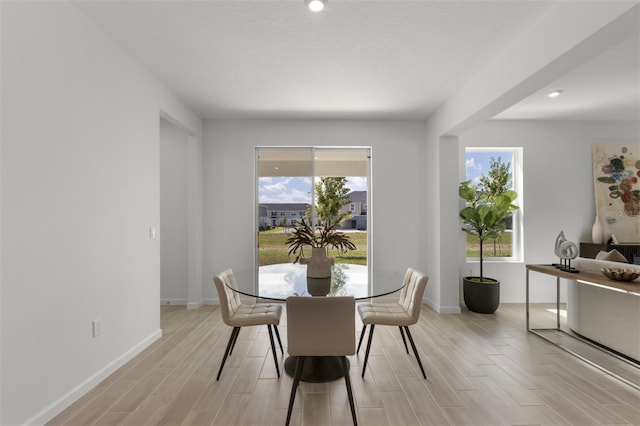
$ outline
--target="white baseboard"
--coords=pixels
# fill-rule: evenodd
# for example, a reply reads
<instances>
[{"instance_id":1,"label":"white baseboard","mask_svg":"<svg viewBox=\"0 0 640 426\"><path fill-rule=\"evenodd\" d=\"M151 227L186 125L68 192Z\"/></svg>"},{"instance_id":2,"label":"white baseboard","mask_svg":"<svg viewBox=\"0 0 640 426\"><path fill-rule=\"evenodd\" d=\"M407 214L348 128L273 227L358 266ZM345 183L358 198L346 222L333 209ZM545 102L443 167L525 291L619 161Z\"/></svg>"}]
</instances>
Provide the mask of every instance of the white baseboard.
<instances>
[{"instance_id":1,"label":"white baseboard","mask_svg":"<svg viewBox=\"0 0 640 426\"><path fill-rule=\"evenodd\" d=\"M29 425L44 425L49 421L87 393L103 380L137 355L162 336L162 330L159 329L97 372L75 388L43 410L24 424Z\"/></svg>"},{"instance_id":2,"label":"white baseboard","mask_svg":"<svg viewBox=\"0 0 640 426\"><path fill-rule=\"evenodd\" d=\"M208 305L218 305L220 304L219 299L215 298L208 298L204 299L199 300L201 301L195 302L190 302L186 304L187 309L197 309L203 306Z\"/></svg>"},{"instance_id":3,"label":"white baseboard","mask_svg":"<svg viewBox=\"0 0 640 426\"><path fill-rule=\"evenodd\" d=\"M161 298L160 302L162 306L163 305L187 305L189 300L185 299L175 299Z\"/></svg>"},{"instance_id":4,"label":"white baseboard","mask_svg":"<svg viewBox=\"0 0 640 426\"><path fill-rule=\"evenodd\" d=\"M460 307L461 306L446 306L442 307L442 305L437 312L441 314L460 314L462 311Z\"/></svg>"},{"instance_id":5,"label":"white baseboard","mask_svg":"<svg viewBox=\"0 0 640 426\"><path fill-rule=\"evenodd\" d=\"M441 306L434 303L431 299L427 298L423 299L423 303L435 310L437 312L441 314L460 314L461 310L460 306Z\"/></svg>"},{"instance_id":6,"label":"white baseboard","mask_svg":"<svg viewBox=\"0 0 640 426\"><path fill-rule=\"evenodd\" d=\"M186 308L189 310L197 309L204 305L203 301L198 301L200 302L195 302L187 303Z\"/></svg>"}]
</instances>

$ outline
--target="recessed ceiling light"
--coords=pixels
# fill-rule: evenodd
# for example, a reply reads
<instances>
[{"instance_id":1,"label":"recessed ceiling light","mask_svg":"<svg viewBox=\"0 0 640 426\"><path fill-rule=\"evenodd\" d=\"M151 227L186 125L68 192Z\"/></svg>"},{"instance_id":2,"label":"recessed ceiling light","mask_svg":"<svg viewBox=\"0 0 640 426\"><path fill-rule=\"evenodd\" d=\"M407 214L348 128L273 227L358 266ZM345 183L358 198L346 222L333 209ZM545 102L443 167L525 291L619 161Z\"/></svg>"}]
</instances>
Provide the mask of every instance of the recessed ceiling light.
<instances>
[{"instance_id":1,"label":"recessed ceiling light","mask_svg":"<svg viewBox=\"0 0 640 426\"><path fill-rule=\"evenodd\" d=\"M550 98L554 98L560 96L563 92L563 90L555 90L550 92L546 95Z\"/></svg>"},{"instance_id":2,"label":"recessed ceiling light","mask_svg":"<svg viewBox=\"0 0 640 426\"><path fill-rule=\"evenodd\" d=\"M306 0L307 6L311 11L315 12L319 12L325 9L325 4L327 0Z\"/></svg>"}]
</instances>

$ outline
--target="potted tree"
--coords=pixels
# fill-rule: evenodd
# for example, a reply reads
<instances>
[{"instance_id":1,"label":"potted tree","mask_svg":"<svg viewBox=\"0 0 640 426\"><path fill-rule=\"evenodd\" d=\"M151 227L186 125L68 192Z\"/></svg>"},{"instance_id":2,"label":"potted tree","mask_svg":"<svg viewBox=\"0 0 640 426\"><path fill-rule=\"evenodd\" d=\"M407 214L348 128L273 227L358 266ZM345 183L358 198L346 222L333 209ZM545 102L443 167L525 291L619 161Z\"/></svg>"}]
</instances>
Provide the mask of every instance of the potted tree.
<instances>
[{"instance_id":1,"label":"potted tree","mask_svg":"<svg viewBox=\"0 0 640 426\"><path fill-rule=\"evenodd\" d=\"M466 202L466 206L461 210L459 214L463 224L462 230L466 233L477 237L479 241L479 254L480 276L469 276L463 278L463 292L465 304L472 311L482 313L493 313L498 308L500 299L500 281L496 279L485 277L483 267L484 253L483 248L486 241L499 239L505 231L507 220L518 207L512 203L517 197L517 193L507 187L510 177L508 170L508 165L501 164L500 158L495 162L492 157L490 174L481 178L480 185L471 185L470 179L459 184L459 196Z\"/></svg>"}]
</instances>

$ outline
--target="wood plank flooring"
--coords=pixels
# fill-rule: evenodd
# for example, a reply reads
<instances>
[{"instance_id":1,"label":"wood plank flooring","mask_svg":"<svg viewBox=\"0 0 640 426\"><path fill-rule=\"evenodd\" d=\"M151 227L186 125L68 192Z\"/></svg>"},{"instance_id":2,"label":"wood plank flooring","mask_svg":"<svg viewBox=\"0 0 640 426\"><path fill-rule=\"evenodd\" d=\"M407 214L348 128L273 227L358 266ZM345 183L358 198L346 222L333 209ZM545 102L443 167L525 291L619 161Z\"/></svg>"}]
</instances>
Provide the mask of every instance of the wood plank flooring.
<instances>
[{"instance_id":1,"label":"wood plank flooring","mask_svg":"<svg viewBox=\"0 0 640 426\"><path fill-rule=\"evenodd\" d=\"M502 304L494 315L483 315L465 311L460 315L441 315L424 306L419 323L410 327L428 376L425 381L413 356L406 353L397 327L377 327L365 378L360 378L364 352L350 358L352 383L359 425L640 425L640 391L567 353L539 337L525 331L525 310L523 304ZM52 420L51 425L284 425L292 380L286 373L277 379L266 326L242 329L233 353L227 361L219 381L215 379L231 328L222 323L218 306L206 306L196 310L187 310L182 306L163 306L161 321L164 336ZM352 421L343 380L321 384L301 383L292 416L292 424L308 426L351 425ZM554 326L555 315L545 310L553 305L533 305L532 327ZM286 351L286 311L279 328Z\"/></svg>"}]
</instances>

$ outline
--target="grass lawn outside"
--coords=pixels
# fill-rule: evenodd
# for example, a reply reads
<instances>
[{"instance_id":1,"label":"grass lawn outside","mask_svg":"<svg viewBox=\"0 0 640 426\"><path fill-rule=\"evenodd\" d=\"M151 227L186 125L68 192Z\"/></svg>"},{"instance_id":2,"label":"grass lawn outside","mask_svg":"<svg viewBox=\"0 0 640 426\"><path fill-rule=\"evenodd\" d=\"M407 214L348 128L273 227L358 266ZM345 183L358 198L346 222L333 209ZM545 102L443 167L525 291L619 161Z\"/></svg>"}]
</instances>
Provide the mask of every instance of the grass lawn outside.
<instances>
[{"instance_id":1,"label":"grass lawn outside","mask_svg":"<svg viewBox=\"0 0 640 426\"><path fill-rule=\"evenodd\" d=\"M288 257L289 248L285 244L291 233L291 228L286 228L278 227L273 229L259 232L259 265L263 266L267 265L292 262L294 257ZM334 250L329 250L328 255L334 257L337 263L343 263L367 265L367 232L363 231L349 231L348 233L357 248L356 250L341 254ZM484 254L485 258L498 257L508 257L512 256L512 232L505 232L499 241L485 241L484 246ZM479 257L479 241L477 237L467 234L467 250L466 255L468 258ZM310 255L310 250L305 250L305 254Z\"/></svg>"},{"instance_id":2,"label":"grass lawn outside","mask_svg":"<svg viewBox=\"0 0 640 426\"><path fill-rule=\"evenodd\" d=\"M292 263L294 256L288 257L289 248L285 243L291 233L291 228L286 228L278 227L273 229L259 232L258 240L259 248L259 266L283 263ZM328 250L328 255L335 258L336 263L343 263L367 265L367 232L363 231L351 231L346 232L358 249L342 254L335 250ZM310 248L304 252L309 257L311 252Z\"/></svg>"},{"instance_id":3,"label":"grass lawn outside","mask_svg":"<svg viewBox=\"0 0 640 426\"><path fill-rule=\"evenodd\" d=\"M483 245L483 250L484 258L499 257L508 257L512 256L512 232L505 232L500 239L495 241L491 240L486 240ZM479 257L479 240L477 236L466 234L466 257L468 258Z\"/></svg>"}]
</instances>

